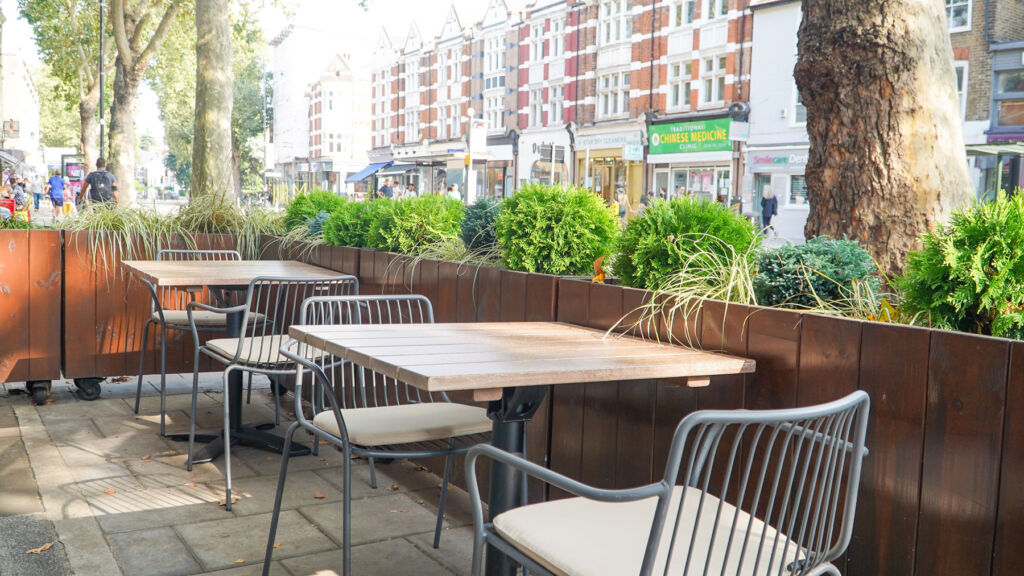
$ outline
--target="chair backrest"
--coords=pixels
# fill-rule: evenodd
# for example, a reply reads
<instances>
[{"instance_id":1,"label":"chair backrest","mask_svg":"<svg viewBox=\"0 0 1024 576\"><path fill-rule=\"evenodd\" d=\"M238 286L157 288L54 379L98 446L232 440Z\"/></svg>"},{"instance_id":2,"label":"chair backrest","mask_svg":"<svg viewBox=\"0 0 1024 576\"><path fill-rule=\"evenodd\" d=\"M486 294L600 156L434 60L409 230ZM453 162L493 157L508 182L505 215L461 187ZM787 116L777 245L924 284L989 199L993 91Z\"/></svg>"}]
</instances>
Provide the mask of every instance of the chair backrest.
<instances>
[{"instance_id":1,"label":"chair backrest","mask_svg":"<svg viewBox=\"0 0 1024 576\"><path fill-rule=\"evenodd\" d=\"M424 324L433 323L433 313L430 301L422 295L395 295L365 296L312 297L304 303L301 324L315 325ZM325 352L300 345L300 354L312 359L317 366L335 366L320 375L327 380L328 393L339 401L339 408L370 407L449 400L446 395L429 393L373 371L368 368L349 363L339 364Z\"/></svg>"},{"instance_id":2,"label":"chair backrest","mask_svg":"<svg viewBox=\"0 0 1024 576\"><path fill-rule=\"evenodd\" d=\"M857 499L869 409L869 396L860 390L832 403L802 408L760 411L701 411L688 415L676 429L664 478L667 484L689 487L676 491L677 499L662 498L659 504L644 561L644 574L731 574L798 575L812 573L816 568L839 557L849 545ZM701 534L684 544L676 539L679 534ZM775 528L766 530L754 517Z\"/></svg>"},{"instance_id":3,"label":"chair backrest","mask_svg":"<svg viewBox=\"0 0 1024 576\"><path fill-rule=\"evenodd\" d=\"M184 310L191 301L199 300L208 303L208 290L204 289L201 297L197 292L171 287L163 287L158 290L151 286L151 290L153 298L152 308L154 312L159 308L166 310ZM241 255L236 250L189 250L165 249L157 251L156 260L163 261L242 261Z\"/></svg>"}]
</instances>

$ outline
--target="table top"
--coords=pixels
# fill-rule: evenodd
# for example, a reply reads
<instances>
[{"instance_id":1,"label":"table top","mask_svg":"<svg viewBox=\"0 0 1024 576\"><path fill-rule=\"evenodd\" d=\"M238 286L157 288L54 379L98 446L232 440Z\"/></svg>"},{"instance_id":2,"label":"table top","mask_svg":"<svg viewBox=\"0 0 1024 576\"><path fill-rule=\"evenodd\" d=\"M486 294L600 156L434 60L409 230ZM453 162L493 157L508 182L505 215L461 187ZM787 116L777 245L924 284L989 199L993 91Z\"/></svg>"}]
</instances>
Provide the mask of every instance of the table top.
<instances>
[{"instance_id":1,"label":"table top","mask_svg":"<svg viewBox=\"0 0 1024 576\"><path fill-rule=\"evenodd\" d=\"M474 323L452 324L291 326L289 336L354 363L428 391L476 390L523 386L648 379L688 378L754 372L754 360L657 343L568 324L544 322L523 323Z\"/></svg>"},{"instance_id":2,"label":"table top","mask_svg":"<svg viewBox=\"0 0 1024 576\"><path fill-rule=\"evenodd\" d=\"M123 266L134 274L158 286L173 287L206 286L247 286L255 277L313 278L341 277L342 273L297 261L255 260L231 261L180 261L136 260L122 262Z\"/></svg>"}]
</instances>

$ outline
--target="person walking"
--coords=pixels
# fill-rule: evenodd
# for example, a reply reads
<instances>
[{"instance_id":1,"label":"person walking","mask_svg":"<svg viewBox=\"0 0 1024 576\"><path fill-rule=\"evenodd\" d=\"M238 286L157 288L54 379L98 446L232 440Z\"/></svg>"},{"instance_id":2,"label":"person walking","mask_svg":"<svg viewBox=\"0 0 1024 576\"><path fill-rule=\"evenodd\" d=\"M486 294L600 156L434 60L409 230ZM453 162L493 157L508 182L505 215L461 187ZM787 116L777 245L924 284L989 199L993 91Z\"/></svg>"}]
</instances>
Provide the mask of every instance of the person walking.
<instances>
[{"instance_id":1,"label":"person walking","mask_svg":"<svg viewBox=\"0 0 1024 576\"><path fill-rule=\"evenodd\" d=\"M33 209L35 212L39 212L40 203L43 198L43 187L39 175L32 175L30 186L33 198Z\"/></svg>"},{"instance_id":2,"label":"person walking","mask_svg":"<svg viewBox=\"0 0 1024 576\"><path fill-rule=\"evenodd\" d=\"M762 218L763 232L767 237L769 228L774 234L776 238L778 235L771 223L772 217L777 215L778 200L772 191L771 185L765 184L763 188L761 204L762 210Z\"/></svg>"},{"instance_id":3,"label":"person walking","mask_svg":"<svg viewBox=\"0 0 1024 576\"><path fill-rule=\"evenodd\" d=\"M378 198L386 198L390 199L393 198L394 194L390 179L386 178L383 183L383 184L379 189L376 196Z\"/></svg>"},{"instance_id":4,"label":"person walking","mask_svg":"<svg viewBox=\"0 0 1024 576\"><path fill-rule=\"evenodd\" d=\"M54 223L61 216L63 209L65 180L56 170L47 182L47 190L51 201L52 209L51 219Z\"/></svg>"},{"instance_id":5,"label":"person walking","mask_svg":"<svg viewBox=\"0 0 1024 576\"><path fill-rule=\"evenodd\" d=\"M85 182L80 194L81 200L90 203L99 203L114 207L118 202L117 186L115 176L106 170L106 163L104 157L99 157L96 162L96 170L87 175Z\"/></svg>"}]
</instances>

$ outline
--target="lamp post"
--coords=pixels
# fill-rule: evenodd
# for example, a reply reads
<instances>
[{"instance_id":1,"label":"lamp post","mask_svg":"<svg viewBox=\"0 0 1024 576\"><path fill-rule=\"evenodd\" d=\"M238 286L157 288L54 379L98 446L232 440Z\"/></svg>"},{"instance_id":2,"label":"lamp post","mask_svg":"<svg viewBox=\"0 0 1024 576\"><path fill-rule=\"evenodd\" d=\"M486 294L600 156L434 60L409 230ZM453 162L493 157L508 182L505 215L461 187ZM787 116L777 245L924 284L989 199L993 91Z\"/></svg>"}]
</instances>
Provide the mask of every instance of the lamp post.
<instances>
[{"instance_id":1,"label":"lamp post","mask_svg":"<svg viewBox=\"0 0 1024 576\"><path fill-rule=\"evenodd\" d=\"M99 5L99 141L98 156L103 158L104 140L104 124L103 120L104 112L104 86L105 82L104 65L104 1L100 0ZM90 168L86 166L86 171Z\"/></svg>"},{"instance_id":2,"label":"lamp post","mask_svg":"<svg viewBox=\"0 0 1024 576\"><path fill-rule=\"evenodd\" d=\"M469 205L473 203L475 199L475 187L476 181L475 174L472 163L472 153L474 144L474 140L473 136L474 132L475 110L473 107L468 107L467 112L469 119L468 123L467 148L465 159L464 190L465 190L464 199L466 204Z\"/></svg>"}]
</instances>

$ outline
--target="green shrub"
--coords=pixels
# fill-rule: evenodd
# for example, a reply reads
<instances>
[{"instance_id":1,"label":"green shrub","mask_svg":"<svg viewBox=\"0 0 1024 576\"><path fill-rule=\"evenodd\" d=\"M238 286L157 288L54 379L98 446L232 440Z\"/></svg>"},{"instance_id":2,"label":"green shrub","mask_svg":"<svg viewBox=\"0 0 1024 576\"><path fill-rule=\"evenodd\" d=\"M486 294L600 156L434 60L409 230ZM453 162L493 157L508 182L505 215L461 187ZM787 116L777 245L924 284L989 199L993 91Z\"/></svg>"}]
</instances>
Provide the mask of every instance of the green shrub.
<instances>
[{"instance_id":1,"label":"green shrub","mask_svg":"<svg viewBox=\"0 0 1024 576\"><path fill-rule=\"evenodd\" d=\"M323 227L330 217L332 215L325 211L321 211L313 217L307 219L307 235L312 238L323 237Z\"/></svg>"},{"instance_id":2,"label":"green shrub","mask_svg":"<svg viewBox=\"0 0 1024 576\"><path fill-rule=\"evenodd\" d=\"M332 213L323 226L323 237L326 244L338 246L365 247L367 232L369 228L371 212L371 206L376 203L369 200L362 202L348 202L339 209Z\"/></svg>"},{"instance_id":3,"label":"green shrub","mask_svg":"<svg viewBox=\"0 0 1024 576\"><path fill-rule=\"evenodd\" d=\"M496 243L494 232L494 222L500 207L500 203L485 197L481 197L473 204L466 208L464 218L461 224L461 238L470 250L491 249Z\"/></svg>"},{"instance_id":4,"label":"green shrub","mask_svg":"<svg viewBox=\"0 0 1024 576\"><path fill-rule=\"evenodd\" d=\"M321 212L333 213L346 203L346 199L328 191L315 190L307 194L302 194L294 198L286 208L285 227L290 230L307 224L308 219L313 218Z\"/></svg>"},{"instance_id":5,"label":"green shrub","mask_svg":"<svg viewBox=\"0 0 1024 576\"><path fill-rule=\"evenodd\" d=\"M441 195L429 194L422 196L399 199L390 213L390 219L383 222L379 232L386 242L382 249L403 253L411 253L421 246L434 243L446 238L458 237L465 208L460 201Z\"/></svg>"},{"instance_id":6,"label":"green shrub","mask_svg":"<svg viewBox=\"0 0 1024 576\"><path fill-rule=\"evenodd\" d=\"M876 292L882 287L874 274L877 269L868 252L854 240L836 240L825 237L817 237L802 245L792 245L764 251L758 257L758 272L753 281L757 303L767 306L783 306L801 308L817 308L826 303L834 303L846 300L859 288L868 288Z\"/></svg>"},{"instance_id":7,"label":"green shrub","mask_svg":"<svg viewBox=\"0 0 1024 576\"><path fill-rule=\"evenodd\" d=\"M388 249L388 241L384 233L389 228L392 221L397 202L389 199L378 199L369 203L362 215L366 222L366 228L363 238L363 247L384 250Z\"/></svg>"},{"instance_id":8,"label":"green shrub","mask_svg":"<svg viewBox=\"0 0 1024 576\"><path fill-rule=\"evenodd\" d=\"M574 275L591 274L593 261L610 253L619 230L617 217L601 198L584 188L553 186L532 183L524 186L513 196L504 201L495 222L495 236L503 251L502 261L507 268L520 271Z\"/></svg>"},{"instance_id":9,"label":"green shrub","mask_svg":"<svg viewBox=\"0 0 1024 576\"><path fill-rule=\"evenodd\" d=\"M752 257L761 237L755 227L742 217L716 202L686 198L678 198L668 202L656 200L645 210L642 216L629 222L619 239L617 254L613 268L624 285L652 289L664 278L685 267L686 262L696 254L708 252L725 259L735 253Z\"/></svg>"},{"instance_id":10,"label":"green shrub","mask_svg":"<svg viewBox=\"0 0 1024 576\"><path fill-rule=\"evenodd\" d=\"M922 250L909 254L905 262L905 275L895 282L905 293L901 308L908 312L926 313L935 327L1020 339L1024 339L1024 194L1019 191L1011 197L1001 192L992 202L976 205L954 214L949 224L922 236Z\"/></svg>"}]
</instances>

